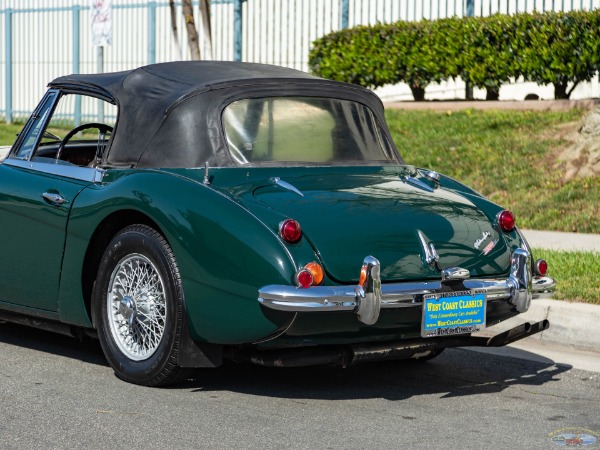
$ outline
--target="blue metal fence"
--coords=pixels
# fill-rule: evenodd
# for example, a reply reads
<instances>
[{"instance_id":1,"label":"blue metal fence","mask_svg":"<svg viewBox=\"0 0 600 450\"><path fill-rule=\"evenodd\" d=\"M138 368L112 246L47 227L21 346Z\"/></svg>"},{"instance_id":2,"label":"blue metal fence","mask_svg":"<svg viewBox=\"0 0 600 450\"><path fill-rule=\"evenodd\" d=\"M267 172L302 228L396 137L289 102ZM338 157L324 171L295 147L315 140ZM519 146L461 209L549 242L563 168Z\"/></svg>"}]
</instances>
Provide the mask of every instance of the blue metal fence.
<instances>
[{"instance_id":1,"label":"blue metal fence","mask_svg":"<svg viewBox=\"0 0 600 450\"><path fill-rule=\"evenodd\" d=\"M270 63L305 70L312 40L332 31L356 25L403 20L410 21L458 16L555 10L590 9L600 6L600 0L211 0L211 19L214 59ZM96 71L96 53L91 44L89 0L0 0L0 116L8 121L25 116L35 105L49 80L67 73L90 73ZM171 34L169 5L167 1L113 0L113 45L104 50L104 71L124 70L150 63L179 59ZM179 37L185 60L188 50L180 3L176 3ZM199 7L195 2L197 23L200 28Z\"/></svg>"}]
</instances>

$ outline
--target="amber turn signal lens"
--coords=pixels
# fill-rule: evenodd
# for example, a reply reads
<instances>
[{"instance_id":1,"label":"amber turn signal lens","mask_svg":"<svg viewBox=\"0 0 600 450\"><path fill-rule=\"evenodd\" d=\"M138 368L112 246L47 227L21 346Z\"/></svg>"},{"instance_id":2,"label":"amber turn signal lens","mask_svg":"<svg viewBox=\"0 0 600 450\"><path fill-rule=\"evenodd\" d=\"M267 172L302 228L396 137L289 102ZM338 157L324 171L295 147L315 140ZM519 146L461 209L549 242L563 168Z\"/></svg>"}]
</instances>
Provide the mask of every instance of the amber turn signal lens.
<instances>
[{"instance_id":1,"label":"amber turn signal lens","mask_svg":"<svg viewBox=\"0 0 600 450\"><path fill-rule=\"evenodd\" d=\"M548 266L547 262L543 259L538 259L535 264L535 270L538 275L542 276L546 275L548 267Z\"/></svg>"},{"instance_id":2,"label":"amber turn signal lens","mask_svg":"<svg viewBox=\"0 0 600 450\"><path fill-rule=\"evenodd\" d=\"M324 271L322 266L316 262L311 262L307 264L306 264L304 268L310 271L312 275L314 280L313 283L315 285L319 285L323 282L324 276Z\"/></svg>"},{"instance_id":3,"label":"amber turn signal lens","mask_svg":"<svg viewBox=\"0 0 600 450\"><path fill-rule=\"evenodd\" d=\"M508 232L512 231L515 227L516 223L514 214L509 210L503 210L498 216L498 223L500 227L503 231Z\"/></svg>"},{"instance_id":4,"label":"amber turn signal lens","mask_svg":"<svg viewBox=\"0 0 600 450\"><path fill-rule=\"evenodd\" d=\"M367 278L367 266L365 265L364 264L361 268L359 283L360 286L364 286L365 283Z\"/></svg>"},{"instance_id":5,"label":"amber turn signal lens","mask_svg":"<svg viewBox=\"0 0 600 450\"><path fill-rule=\"evenodd\" d=\"M299 241L301 237L302 233L300 225L296 220L291 219L287 219L280 223L279 228L279 234L286 242L291 243L295 243Z\"/></svg>"},{"instance_id":6,"label":"amber turn signal lens","mask_svg":"<svg viewBox=\"0 0 600 450\"><path fill-rule=\"evenodd\" d=\"M296 283L298 287L304 288L308 288L313 284L314 280L313 276L310 270L306 269L301 269L296 275Z\"/></svg>"}]
</instances>

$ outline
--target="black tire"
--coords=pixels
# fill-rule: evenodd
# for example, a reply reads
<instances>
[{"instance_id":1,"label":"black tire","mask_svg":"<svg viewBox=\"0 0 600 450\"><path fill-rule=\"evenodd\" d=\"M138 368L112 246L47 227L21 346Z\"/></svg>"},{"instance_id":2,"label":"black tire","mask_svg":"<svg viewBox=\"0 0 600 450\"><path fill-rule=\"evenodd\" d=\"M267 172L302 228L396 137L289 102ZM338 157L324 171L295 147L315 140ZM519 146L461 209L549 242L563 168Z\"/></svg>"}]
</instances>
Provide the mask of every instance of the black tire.
<instances>
[{"instance_id":1,"label":"black tire","mask_svg":"<svg viewBox=\"0 0 600 450\"><path fill-rule=\"evenodd\" d=\"M102 349L109 363L119 378L131 383L148 386L158 386L170 384L183 378L190 373L177 365L179 346L181 340L183 313L183 294L180 276L174 255L168 243L160 233L147 225L132 225L123 229L111 240L102 257L92 295L94 319Z\"/></svg>"}]
</instances>

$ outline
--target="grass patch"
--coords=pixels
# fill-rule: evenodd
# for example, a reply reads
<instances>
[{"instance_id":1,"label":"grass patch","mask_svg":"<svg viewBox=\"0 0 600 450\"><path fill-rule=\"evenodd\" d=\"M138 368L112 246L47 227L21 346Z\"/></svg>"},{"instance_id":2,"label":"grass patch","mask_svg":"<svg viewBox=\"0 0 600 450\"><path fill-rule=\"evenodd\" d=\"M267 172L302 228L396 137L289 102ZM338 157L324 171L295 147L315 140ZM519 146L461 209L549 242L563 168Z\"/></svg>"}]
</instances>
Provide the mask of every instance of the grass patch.
<instances>
[{"instance_id":1,"label":"grass patch","mask_svg":"<svg viewBox=\"0 0 600 450\"><path fill-rule=\"evenodd\" d=\"M421 167L432 168L459 180L479 191L493 201L515 212L520 227L525 228L574 232L600 233L600 216L597 210L600 203L600 177L580 178L563 182L564 166L555 156L569 143L559 138L562 125L580 120L584 113L576 110L564 112L512 111L489 111L467 110L452 112L390 110L385 111L392 136L406 162Z\"/></svg>"},{"instance_id":2,"label":"grass patch","mask_svg":"<svg viewBox=\"0 0 600 450\"><path fill-rule=\"evenodd\" d=\"M600 253L594 252L582 252L580 251L572 252L538 249L532 249L536 259L542 258L548 261L549 269L548 274L557 280L557 291L554 296L555 299L574 301L578 301L595 304L600 304Z\"/></svg>"},{"instance_id":3,"label":"grass patch","mask_svg":"<svg viewBox=\"0 0 600 450\"><path fill-rule=\"evenodd\" d=\"M8 125L4 122L0 122L0 145L5 146L13 144L16 139L16 134L20 132L23 127L23 124L12 124Z\"/></svg>"}]
</instances>

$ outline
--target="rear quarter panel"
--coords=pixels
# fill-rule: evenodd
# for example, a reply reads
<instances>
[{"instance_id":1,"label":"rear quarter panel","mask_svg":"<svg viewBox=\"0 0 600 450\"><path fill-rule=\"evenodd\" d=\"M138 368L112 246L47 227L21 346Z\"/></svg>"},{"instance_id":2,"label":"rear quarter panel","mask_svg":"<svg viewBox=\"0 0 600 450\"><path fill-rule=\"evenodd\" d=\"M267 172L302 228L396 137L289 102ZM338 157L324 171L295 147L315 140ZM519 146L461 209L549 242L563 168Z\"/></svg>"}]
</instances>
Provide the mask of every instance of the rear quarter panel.
<instances>
[{"instance_id":1,"label":"rear quarter panel","mask_svg":"<svg viewBox=\"0 0 600 450\"><path fill-rule=\"evenodd\" d=\"M265 315L256 299L258 287L269 284L289 284L296 272L292 258L273 231L231 199L198 182L160 171L109 171L104 183L88 187L78 196L69 221L61 281L60 314L63 321L84 326L92 326L82 295L82 266L89 243L95 231L105 218L118 211L131 210L145 214L156 223L169 242L177 259L183 284L190 327L194 339L216 343L227 344L249 342L263 338L275 332L291 318L286 314Z\"/></svg>"}]
</instances>

